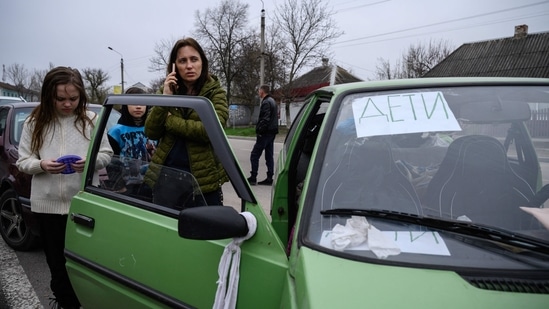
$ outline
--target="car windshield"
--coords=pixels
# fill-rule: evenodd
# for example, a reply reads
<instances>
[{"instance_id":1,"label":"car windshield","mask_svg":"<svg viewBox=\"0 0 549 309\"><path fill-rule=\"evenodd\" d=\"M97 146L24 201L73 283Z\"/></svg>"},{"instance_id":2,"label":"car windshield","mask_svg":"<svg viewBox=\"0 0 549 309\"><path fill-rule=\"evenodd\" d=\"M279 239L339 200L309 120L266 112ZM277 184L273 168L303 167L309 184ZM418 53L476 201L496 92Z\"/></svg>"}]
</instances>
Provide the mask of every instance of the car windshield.
<instances>
[{"instance_id":1,"label":"car windshield","mask_svg":"<svg viewBox=\"0 0 549 309\"><path fill-rule=\"evenodd\" d=\"M354 258L385 258L395 261L442 266L492 268L497 269L527 269L541 265L548 268L549 240L548 211L542 207L549 195L549 190L543 186L549 183L549 146L542 141L548 141L549 88L536 86L494 87L483 86L421 89L368 93L351 93L329 108L338 108L337 115L328 125L333 128L317 155L322 165L319 174L311 176L309 192L315 192L309 208L306 243L319 249Z\"/></svg>"}]
</instances>

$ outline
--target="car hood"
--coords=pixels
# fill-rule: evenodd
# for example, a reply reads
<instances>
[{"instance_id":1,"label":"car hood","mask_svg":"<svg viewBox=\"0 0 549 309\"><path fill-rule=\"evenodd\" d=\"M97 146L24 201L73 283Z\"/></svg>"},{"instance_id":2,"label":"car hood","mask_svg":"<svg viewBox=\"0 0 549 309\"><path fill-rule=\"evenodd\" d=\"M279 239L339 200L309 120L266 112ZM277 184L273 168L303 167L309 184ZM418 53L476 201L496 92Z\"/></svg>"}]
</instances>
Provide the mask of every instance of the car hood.
<instances>
[{"instance_id":1,"label":"car hood","mask_svg":"<svg viewBox=\"0 0 549 309\"><path fill-rule=\"evenodd\" d=\"M303 246L298 255L294 270L297 294L296 302L297 308L403 308L437 308L441 306L455 308L540 308L546 306L549 301L549 295L539 294L515 293L487 290L476 288L456 273L451 271L392 266L355 261L329 255Z\"/></svg>"}]
</instances>

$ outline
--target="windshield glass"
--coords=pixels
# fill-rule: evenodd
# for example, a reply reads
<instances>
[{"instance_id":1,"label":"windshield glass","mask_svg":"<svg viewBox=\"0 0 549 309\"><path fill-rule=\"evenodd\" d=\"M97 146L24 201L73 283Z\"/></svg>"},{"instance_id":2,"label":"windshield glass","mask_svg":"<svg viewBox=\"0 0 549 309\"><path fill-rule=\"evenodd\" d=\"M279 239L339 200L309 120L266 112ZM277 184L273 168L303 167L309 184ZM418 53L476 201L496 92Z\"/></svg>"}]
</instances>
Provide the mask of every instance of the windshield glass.
<instances>
[{"instance_id":1,"label":"windshield glass","mask_svg":"<svg viewBox=\"0 0 549 309\"><path fill-rule=\"evenodd\" d=\"M325 149L317 149L322 164L314 190L306 241L323 250L332 250L349 255L414 263L463 267L528 269L543 264L547 269L549 238L548 210L543 207L549 193L543 186L549 182L549 128L546 123L549 112L549 89L542 87L489 87L485 86L404 90L388 92L350 94L344 97L337 112ZM325 213L334 209L356 209L403 213L415 220L401 220L392 216L360 214L353 212ZM542 246L523 246L519 248L505 242L494 242L497 233L510 233ZM462 233L452 222L469 223L488 233Z\"/></svg>"}]
</instances>

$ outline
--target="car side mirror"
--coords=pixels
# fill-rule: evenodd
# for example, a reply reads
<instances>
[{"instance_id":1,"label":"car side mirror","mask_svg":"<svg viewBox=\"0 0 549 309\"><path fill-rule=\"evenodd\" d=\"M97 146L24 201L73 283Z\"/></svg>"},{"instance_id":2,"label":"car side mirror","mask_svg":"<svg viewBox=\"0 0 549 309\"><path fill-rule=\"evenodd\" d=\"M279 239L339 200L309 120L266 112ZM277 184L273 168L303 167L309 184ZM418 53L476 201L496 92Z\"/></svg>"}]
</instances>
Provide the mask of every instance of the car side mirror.
<instances>
[{"instance_id":1,"label":"car side mirror","mask_svg":"<svg viewBox=\"0 0 549 309\"><path fill-rule=\"evenodd\" d=\"M246 236L248 232L248 226L245 218L233 208L229 206L202 206L184 209L179 213L178 222L178 233L180 237L198 240L213 240L240 237Z\"/></svg>"}]
</instances>

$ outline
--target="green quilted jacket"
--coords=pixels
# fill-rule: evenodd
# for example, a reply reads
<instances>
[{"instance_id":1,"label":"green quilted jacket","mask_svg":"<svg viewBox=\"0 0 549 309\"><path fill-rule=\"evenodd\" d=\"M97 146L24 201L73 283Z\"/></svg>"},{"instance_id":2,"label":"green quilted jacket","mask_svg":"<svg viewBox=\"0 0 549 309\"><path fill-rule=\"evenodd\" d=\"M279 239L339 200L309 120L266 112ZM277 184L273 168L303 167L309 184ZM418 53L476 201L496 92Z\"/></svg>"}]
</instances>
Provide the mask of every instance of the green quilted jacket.
<instances>
[{"instance_id":1,"label":"green quilted jacket","mask_svg":"<svg viewBox=\"0 0 549 309\"><path fill-rule=\"evenodd\" d=\"M160 141L152 158L152 163L145 175L145 181L152 189L158 177L160 169L178 138L183 138L186 142L191 172L196 179L202 192L207 193L217 190L222 184L229 181L225 171L215 155L213 149L206 133L204 125L200 120L197 113L193 110L189 113L179 108L153 107L148 114L145 126L145 133L149 139ZM198 95L208 98L213 104L221 125L225 127L228 117L228 103L225 91L216 77L212 75Z\"/></svg>"}]
</instances>

